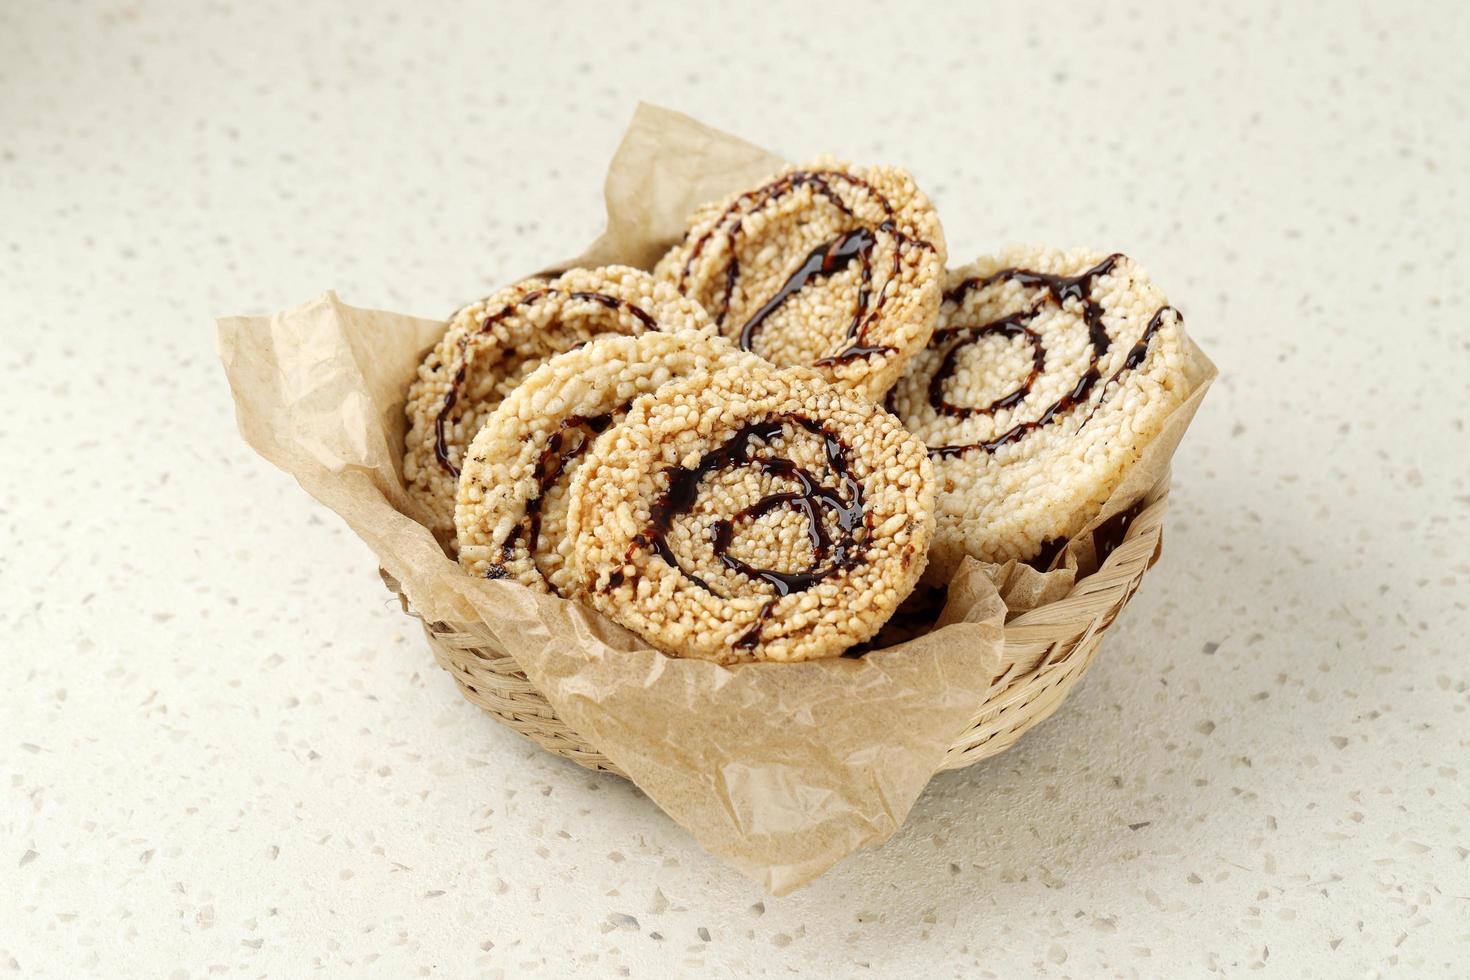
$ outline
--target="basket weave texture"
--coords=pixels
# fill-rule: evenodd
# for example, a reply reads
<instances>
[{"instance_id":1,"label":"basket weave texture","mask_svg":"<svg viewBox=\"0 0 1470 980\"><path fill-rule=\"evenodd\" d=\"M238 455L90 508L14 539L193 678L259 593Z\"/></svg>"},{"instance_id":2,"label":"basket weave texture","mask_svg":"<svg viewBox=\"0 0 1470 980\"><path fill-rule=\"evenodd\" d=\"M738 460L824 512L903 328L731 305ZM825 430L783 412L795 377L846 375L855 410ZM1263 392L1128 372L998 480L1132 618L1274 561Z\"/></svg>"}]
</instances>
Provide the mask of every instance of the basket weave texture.
<instances>
[{"instance_id":1,"label":"basket weave texture","mask_svg":"<svg viewBox=\"0 0 1470 980\"><path fill-rule=\"evenodd\" d=\"M1094 573L1078 579L1065 597L1007 618L1002 666L983 702L976 705L974 719L951 745L940 770L963 768L1002 752L1057 709L1091 664L1106 632L1140 586L1145 572L1158 558L1162 544L1162 524L1168 501L1166 484L1154 490L1128 528L1125 537ZM423 622L423 627L437 662L453 676L462 694L500 722L545 749L590 769L625 775L559 717L511 656L486 642L484 633L446 622ZM384 582L397 594L406 613L414 614L406 598L387 575Z\"/></svg>"}]
</instances>

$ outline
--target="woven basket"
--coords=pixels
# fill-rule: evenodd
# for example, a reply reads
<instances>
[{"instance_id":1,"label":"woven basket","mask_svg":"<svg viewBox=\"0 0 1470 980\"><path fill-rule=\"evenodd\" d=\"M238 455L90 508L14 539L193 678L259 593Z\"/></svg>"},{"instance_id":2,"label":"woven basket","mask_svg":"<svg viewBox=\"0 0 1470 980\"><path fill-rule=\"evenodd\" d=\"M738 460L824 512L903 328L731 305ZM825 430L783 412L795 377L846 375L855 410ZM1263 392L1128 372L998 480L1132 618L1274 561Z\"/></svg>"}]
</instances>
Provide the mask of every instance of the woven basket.
<instances>
[{"instance_id":1,"label":"woven basket","mask_svg":"<svg viewBox=\"0 0 1470 980\"><path fill-rule=\"evenodd\" d=\"M1095 573L1079 579L1065 597L1014 616L1006 622L1003 668L983 702L977 704L973 721L951 746L940 769L962 768L1002 752L1057 709L1094 659L1106 631L1130 600L1160 552L1167 495L1167 481L1149 495L1121 541ZM445 622L422 623L437 662L452 675L464 696L503 724L547 750L587 768L625 775L561 719L509 654L485 644L483 636ZM399 598L405 612L416 616L394 581L384 573L384 582Z\"/></svg>"}]
</instances>

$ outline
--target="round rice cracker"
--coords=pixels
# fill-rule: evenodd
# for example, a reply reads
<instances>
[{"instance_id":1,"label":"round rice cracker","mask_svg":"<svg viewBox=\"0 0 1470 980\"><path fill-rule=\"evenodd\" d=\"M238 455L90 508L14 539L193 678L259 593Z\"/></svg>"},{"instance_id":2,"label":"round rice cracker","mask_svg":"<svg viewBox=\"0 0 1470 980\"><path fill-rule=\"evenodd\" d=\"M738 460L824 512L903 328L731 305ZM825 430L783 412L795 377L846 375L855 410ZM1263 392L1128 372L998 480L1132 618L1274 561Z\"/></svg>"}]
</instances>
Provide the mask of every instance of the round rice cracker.
<instances>
[{"instance_id":1,"label":"round rice cracker","mask_svg":"<svg viewBox=\"0 0 1470 980\"><path fill-rule=\"evenodd\" d=\"M625 420L600 439L573 479L567 524L592 605L666 653L721 662L796 661L835 656L874 635L914 586L924 566L933 528L933 471L923 446L890 415L854 393L840 391L807 371L741 368L685 378L637 400Z\"/></svg>"},{"instance_id":2,"label":"round rice cracker","mask_svg":"<svg viewBox=\"0 0 1470 980\"><path fill-rule=\"evenodd\" d=\"M488 416L521 381L550 358L602 334L636 335L645 331L714 330L701 307L639 269L618 266L570 270L554 279L530 278L459 310L451 319L442 340L429 352L409 390L405 411L408 423L403 464L408 493L423 507L430 528L451 553L455 550L454 510L462 454Z\"/></svg>"},{"instance_id":3,"label":"round rice cracker","mask_svg":"<svg viewBox=\"0 0 1470 980\"><path fill-rule=\"evenodd\" d=\"M637 397L694 372L741 366L769 371L769 365L720 339L686 331L673 334L649 332L636 336L604 335L544 363L508 395L490 416L466 452L459 486L456 521L460 563L475 576L512 579L539 591L564 596L577 595L581 585L566 530L567 488L597 436L619 423Z\"/></svg>"},{"instance_id":4,"label":"round rice cracker","mask_svg":"<svg viewBox=\"0 0 1470 980\"><path fill-rule=\"evenodd\" d=\"M877 399L899 378L909 357L926 344L939 308L946 249L942 228L934 208L906 171L886 166L855 167L824 157L805 165L785 169L760 186L705 205L691 217L687 234L659 263L654 274L702 304L728 339L781 367L809 366L835 385Z\"/></svg>"},{"instance_id":5,"label":"round rice cracker","mask_svg":"<svg viewBox=\"0 0 1470 980\"><path fill-rule=\"evenodd\" d=\"M931 584L949 581L965 554L991 563L1015 559L1048 564L1064 543L1092 519L1172 411L1188 396L1187 355L1181 318L1139 265L1121 254L1017 247L950 272L938 326L886 403L929 447L939 486L936 535L925 580Z\"/></svg>"}]
</instances>

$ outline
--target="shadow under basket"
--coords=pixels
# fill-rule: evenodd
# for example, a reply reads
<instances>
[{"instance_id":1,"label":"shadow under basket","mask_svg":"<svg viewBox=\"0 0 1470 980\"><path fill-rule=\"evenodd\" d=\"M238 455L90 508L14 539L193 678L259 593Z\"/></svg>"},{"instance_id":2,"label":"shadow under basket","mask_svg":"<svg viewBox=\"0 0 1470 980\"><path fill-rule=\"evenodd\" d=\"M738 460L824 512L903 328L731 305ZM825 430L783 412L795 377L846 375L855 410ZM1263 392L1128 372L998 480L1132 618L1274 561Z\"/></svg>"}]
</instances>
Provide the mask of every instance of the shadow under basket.
<instances>
[{"instance_id":1,"label":"shadow under basket","mask_svg":"<svg viewBox=\"0 0 1470 980\"><path fill-rule=\"evenodd\" d=\"M1096 655L1106 631L1129 602L1160 553L1168 494L1167 481L1148 495L1119 543L1094 573L1080 578L1063 598L1007 617L1002 668L983 701L976 704L974 717L951 746L939 770L959 769L1003 752L1029 730L1052 714L1082 677ZM625 775L561 719L512 657L467 631L445 622L421 623L437 662L453 676L462 694L500 722L545 749L589 769ZM398 597L405 612L418 618L394 580L384 572L384 582Z\"/></svg>"}]
</instances>

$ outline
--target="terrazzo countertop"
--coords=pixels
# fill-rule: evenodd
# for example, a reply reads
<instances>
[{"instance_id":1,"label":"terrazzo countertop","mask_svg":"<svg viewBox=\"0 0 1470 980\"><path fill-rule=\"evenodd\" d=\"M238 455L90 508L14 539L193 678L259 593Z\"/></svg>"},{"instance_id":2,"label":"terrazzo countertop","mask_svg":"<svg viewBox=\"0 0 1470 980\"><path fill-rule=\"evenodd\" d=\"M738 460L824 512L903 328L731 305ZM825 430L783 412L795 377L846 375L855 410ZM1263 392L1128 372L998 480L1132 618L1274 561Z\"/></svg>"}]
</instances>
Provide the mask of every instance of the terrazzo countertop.
<instances>
[{"instance_id":1,"label":"terrazzo countertop","mask_svg":"<svg viewBox=\"0 0 1470 980\"><path fill-rule=\"evenodd\" d=\"M0 435L9 465L0 469L0 970L27 976L669 976L674 975L1101 976L1462 974L1470 936L1470 614L1470 369L1463 292L1470 267L1470 12L1454 3L1369 11L1328 4L1181 5L1149 1L1078 8L1017 5L908 18L893 3L725 14L696 5L487 6L356 4L15 3L0 7ZM214 348L213 316L283 309L332 287L348 302L434 316L582 246L600 230L603 169L639 98L668 104L796 158L821 152L908 165L938 202L956 261L1015 240L1127 250L1153 272L1223 373L1178 456L1164 553L1081 687L1055 717L996 760L936 778L899 834L789 897L773 899L705 854L636 790L536 750L463 700L381 585L367 548L240 440Z\"/></svg>"}]
</instances>

